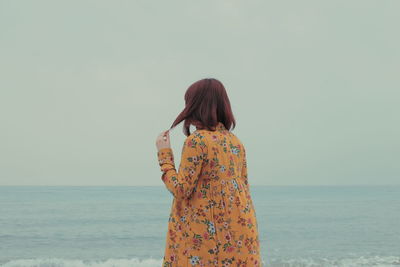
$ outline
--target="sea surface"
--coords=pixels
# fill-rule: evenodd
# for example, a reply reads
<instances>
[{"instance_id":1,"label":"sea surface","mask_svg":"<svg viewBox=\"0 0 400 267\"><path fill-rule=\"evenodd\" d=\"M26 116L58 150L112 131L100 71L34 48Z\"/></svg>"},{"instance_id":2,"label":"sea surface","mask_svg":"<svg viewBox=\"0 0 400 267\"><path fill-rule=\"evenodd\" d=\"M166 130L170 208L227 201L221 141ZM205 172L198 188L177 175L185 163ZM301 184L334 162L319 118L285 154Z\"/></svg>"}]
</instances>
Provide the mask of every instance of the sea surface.
<instances>
[{"instance_id":1,"label":"sea surface","mask_svg":"<svg viewBox=\"0 0 400 267\"><path fill-rule=\"evenodd\" d=\"M13 267L82 267L86 266L107 267L115 266L128 267L160 267L164 250L168 219L173 196L163 187L142 187L18 186L2 186L0 190L0 266ZM264 266L400 266L400 186L252 186L251 191L259 227L262 255Z\"/></svg>"}]
</instances>

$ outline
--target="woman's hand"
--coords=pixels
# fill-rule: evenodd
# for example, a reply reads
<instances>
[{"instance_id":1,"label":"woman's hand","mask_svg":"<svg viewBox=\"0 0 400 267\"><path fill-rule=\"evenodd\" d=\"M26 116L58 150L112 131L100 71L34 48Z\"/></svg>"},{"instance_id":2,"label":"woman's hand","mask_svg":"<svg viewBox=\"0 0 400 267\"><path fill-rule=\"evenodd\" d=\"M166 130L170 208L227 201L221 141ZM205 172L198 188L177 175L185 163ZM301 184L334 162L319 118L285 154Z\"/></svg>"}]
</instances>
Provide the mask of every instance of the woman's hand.
<instances>
[{"instance_id":1,"label":"woman's hand","mask_svg":"<svg viewBox=\"0 0 400 267\"><path fill-rule=\"evenodd\" d=\"M169 130L168 130L161 133L160 133L156 140L156 146L158 150L158 151L164 148L170 148L170 141L169 134Z\"/></svg>"}]
</instances>

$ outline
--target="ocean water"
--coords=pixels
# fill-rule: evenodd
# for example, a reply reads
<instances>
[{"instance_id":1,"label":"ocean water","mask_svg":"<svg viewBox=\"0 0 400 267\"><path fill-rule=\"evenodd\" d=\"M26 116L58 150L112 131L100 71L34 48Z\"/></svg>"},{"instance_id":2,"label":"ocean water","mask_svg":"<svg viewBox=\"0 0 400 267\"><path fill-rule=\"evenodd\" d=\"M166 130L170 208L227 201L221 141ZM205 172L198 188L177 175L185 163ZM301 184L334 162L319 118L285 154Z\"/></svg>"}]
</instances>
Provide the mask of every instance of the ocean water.
<instances>
[{"instance_id":1,"label":"ocean water","mask_svg":"<svg viewBox=\"0 0 400 267\"><path fill-rule=\"evenodd\" d=\"M115 266L128 267L147 267L161 266L167 228L167 223L173 196L163 187L110 187L2 186L0 190L0 266L13 267L82 267L86 266L107 267ZM400 186L252 186L251 191L259 226L262 255L264 266L400 266Z\"/></svg>"}]
</instances>

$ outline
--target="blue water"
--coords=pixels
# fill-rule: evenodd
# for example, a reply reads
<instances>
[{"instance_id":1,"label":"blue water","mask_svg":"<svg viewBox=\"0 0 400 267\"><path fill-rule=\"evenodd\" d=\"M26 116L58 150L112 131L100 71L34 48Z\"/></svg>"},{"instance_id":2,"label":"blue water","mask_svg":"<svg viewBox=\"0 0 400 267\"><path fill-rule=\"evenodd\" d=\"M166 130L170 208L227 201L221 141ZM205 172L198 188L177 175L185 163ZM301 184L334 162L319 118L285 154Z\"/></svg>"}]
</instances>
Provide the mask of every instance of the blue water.
<instances>
[{"instance_id":1,"label":"blue water","mask_svg":"<svg viewBox=\"0 0 400 267\"><path fill-rule=\"evenodd\" d=\"M0 266L14 267L21 266L53 267L68 266L161 266L161 260L164 250L167 223L173 196L163 187L57 187L49 186L27 187L2 186L0 190ZM251 191L258 221L264 266L400 266L400 186L252 186Z\"/></svg>"}]
</instances>

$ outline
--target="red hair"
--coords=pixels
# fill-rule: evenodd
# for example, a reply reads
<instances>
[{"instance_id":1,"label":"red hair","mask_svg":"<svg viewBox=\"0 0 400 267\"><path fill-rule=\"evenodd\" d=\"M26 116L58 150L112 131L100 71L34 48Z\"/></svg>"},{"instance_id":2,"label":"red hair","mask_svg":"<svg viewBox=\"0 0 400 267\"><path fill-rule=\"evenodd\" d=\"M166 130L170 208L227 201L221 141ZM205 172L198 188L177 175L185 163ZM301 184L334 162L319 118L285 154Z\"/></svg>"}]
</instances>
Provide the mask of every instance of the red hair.
<instances>
[{"instance_id":1,"label":"red hair","mask_svg":"<svg viewBox=\"0 0 400 267\"><path fill-rule=\"evenodd\" d=\"M184 97L185 101L185 107L181 113L177 116L170 129L173 128L181 122L184 121L183 131L186 136L190 136L190 125L192 124L199 129L205 129L214 130L218 122L222 122L227 130L234 129L236 124L231 108L230 102L224 86L219 80L212 78L206 78L193 83L187 90Z\"/></svg>"}]
</instances>

